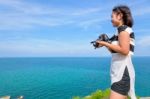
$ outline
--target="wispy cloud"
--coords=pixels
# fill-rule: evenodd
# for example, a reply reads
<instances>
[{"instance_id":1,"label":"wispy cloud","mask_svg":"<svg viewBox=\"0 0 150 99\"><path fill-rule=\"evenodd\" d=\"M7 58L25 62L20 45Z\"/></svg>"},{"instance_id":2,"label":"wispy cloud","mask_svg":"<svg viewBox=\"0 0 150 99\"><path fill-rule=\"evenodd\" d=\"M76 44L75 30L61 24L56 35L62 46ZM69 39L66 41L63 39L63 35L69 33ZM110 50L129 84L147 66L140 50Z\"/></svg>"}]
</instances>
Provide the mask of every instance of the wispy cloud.
<instances>
[{"instance_id":1,"label":"wispy cloud","mask_svg":"<svg viewBox=\"0 0 150 99\"><path fill-rule=\"evenodd\" d=\"M74 12L70 15L78 16L87 15L92 13L96 13L102 11L103 9L99 7L96 7L94 8L82 9Z\"/></svg>"},{"instance_id":2,"label":"wispy cloud","mask_svg":"<svg viewBox=\"0 0 150 99\"><path fill-rule=\"evenodd\" d=\"M150 42L149 44L150 40L150 36L148 35L149 36L144 36L140 37L137 41L137 45L141 47L145 47L150 48Z\"/></svg>"},{"instance_id":3,"label":"wispy cloud","mask_svg":"<svg viewBox=\"0 0 150 99\"><path fill-rule=\"evenodd\" d=\"M86 8L82 9L82 8L68 10L67 8L57 8L49 6L45 6L38 4L33 4L23 1L17 0L11 1L13 0L6 0L4 1L0 0L0 5L3 5L4 9L4 11L0 14L0 18L1 24L0 23L1 30L4 29L4 30L13 29L33 28L38 25L47 26L49 27L58 26L69 24L75 24L81 27L82 25L84 29L86 27L88 27L90 23L91 24L93 25L95 23L105 19L106 18L102 17L99 18L100 20L95 20L93 22L93 17L91 20L91 17L89 19L88 16L92 16L94 14L96 14L102 10L102 8L98 7ZM89 21L85 22L85 18L86 20L88 17L88 20ZM4 8L7 8L7 11L5 11L6 9ZM85 23L89 23L87 24L83 24ZM9 11L8 9L9 7Z\"/></svg>"},{"instance_id":4,"label":"wispy cloud","mask_svg":"<svg viewBox=\"0 0 150 99\"><path fill-rule=\"evenodd\" d=\"M2 5L3 11L1 11L0 15L0 19L1 23L0 24L1 30L16 29L33 28L37 26L37 25L44 26L52 27L57 26L68 25L72 24L77 25L85 29L89 28L92 24L93 25L97 26L100 22L108 20L110 18L108 12L105 12L106 10L111 8L109 5L104 8L105 7L100 7L80 8L74 8L70 9L68 8L54 7L50 5L49 6L43 5L36 3L32 3L20 0L0 0L0 5ZM150 7L148 6L143 7L143 6L138 9L138 10L135 8L133 8L134 15L141 15L150 13ZM134 4L138 4L139 6L139 2L135 2L129 5L134 6L136 5Z\"/></svg>"},{"instance_id":5,"label":"wispy cloud","mask_svg":"<svg viewBox=\"0 0 150 99\"><path fill-rule=\"evenodd\" d=\"M150 36L141 36L143 37L138 37L140 38L136 39L135 54L137 56L149 56L150 54L150 50L149 52L150 46L150 42L149 44L150 40Z\"/></svg>"},{"instance_id":6,"label":"wispy cloud","mask_svg":"<svg viewBox=\"0 0 150 99\"><path fill-rule=\"evenodd\" d=\"M39 5L32 4L17 0L14 1L8 0L4 1L0 1L0 4L10 8L11 10L7 12L4 12L0 14L0 18L1 24L0 23L1 29L16 29L28 28L32 28L37 25L51 26L55 26L60 25L65 23L69 23L64 19L55 18L58 16L59 16L61 11L53 8L46 7ZM51 16L54 15L56 14L56 17L55 17ZM70 21L69 22L70 24Z\"/></svg>"},{"instance_id":7,"label":"wispy cloud","mask_svg":"<svg viewBox=\"0 0 150 99\"><path fill-rule=\"evenodd\" d=\"M20 39L14 41L12 40L4 40L0 42L0 52L1 56L10 56L8 55L17 56L30 56L34 55L52 56L62 56L66 55L77 56L89 56L93 55L92 56L96 55L97 50L94 50L93 46L87 41L80 43L82 42L78 42L74 41L71 43L70 43L63 41L53 40L43 39L29 38L24 40ZM101 50L101 52L103 51L105 50ZM104 56L103 54L100 55ZM5 52L5 54L2 53ZM15 55L12 54L15 53ZM89 53L88 55L86 54Z\"/></svg>"},{"instance_id":8,"label":"wispy cloud","mask_svg":"<svg viewBox=\"0 0 150 99\"><path fill-rule=\"evenodd\" d=\"M139 6L138 9L134 9L133 12L134 16L140 16L145 15L143 16L147 15L150 15L150 6L146 6L142 5L144 6Z\"/></svg>"},{"instance_id":9,"label":"wispy cloud","mask_svg":"<svg viewBox=\"0 0 150 99\"><path fill-rule=\"evenodd\" d=\"M24 0L0 0L0 39L1 37L0 44L0 54L4 56L9 56L9 54L13 56L13 53L17 55L54 55L66 55L67 53L71 55L82 55L97 56L97 53L102 53L107 51L102 49L98 50L93 50L93 48L89 43L92 39L96 39L95 35L98 36L99 34L94 32L101 30L110 32L111 30L108 25L102 26L103 24L107 23L110 19L111 10L114 5L118 4L117 0L116 2L111 1L104 5L100 1L99 4L93 5L85 7L71 7L66 4L63 6L57 6L49 4L47 5L36 2L32 2ZM149 29L145 28L139 30L139 27L137 27L136 33L136 48L139 49L137 53L142 53L144 49L149 49L149 38L150 40L149 33ZM135 17L144 16L150 15L150 7L146 3L150 1L145 0L141 1L134 1L128 5L132 8L133 14ZM55 34L55 30L53 33L53 28L62 29L63 32L58 35L63 37L66 40L56 40L52 38L54 37L49 37L49 39L43 37L37 36L36 29L40 28L45 30L47 30L49 34L43 34L49 36ZM69 41L67 36L69 32L73 32L80 37L81 32L85 32L85 39L78 39L73 41ZM146 36L140 37L140 32ZM118 2L128 4L124 1L120 1ZM105 52L102 56L108 55ZM96 34L90 34L90 32L94 33ZM61 30L57 31L61 33ZM24 36L25 33L28 36ZM89 37L91 40L88 40ZM41 36L43 35L41 32ZM141 48L138 46L142 46ZM138 11L137 9L138 6ZM18 32L19 29L19 34ZM41 31L44 32L46 31Z\"/></svg>"}]
</instances>

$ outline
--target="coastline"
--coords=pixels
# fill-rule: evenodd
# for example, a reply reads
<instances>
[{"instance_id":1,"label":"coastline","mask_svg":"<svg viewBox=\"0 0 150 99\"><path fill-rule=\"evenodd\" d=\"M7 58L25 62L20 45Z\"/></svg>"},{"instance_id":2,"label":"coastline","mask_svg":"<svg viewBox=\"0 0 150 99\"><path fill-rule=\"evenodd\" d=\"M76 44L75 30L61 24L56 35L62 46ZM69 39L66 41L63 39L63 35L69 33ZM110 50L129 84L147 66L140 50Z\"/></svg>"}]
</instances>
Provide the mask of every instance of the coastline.
<instances>
[{"instance_id":1,"label":"coastline","mask_svg":"<svg viewBox=\"0 0 150 99\"><path fill-rule=\"evenodd\" d=\"M0 98L1 99L11 99L11 96L3 96L1 97ZM139 99L150 99L150 97L142 97ZM23 96L21 96L16 99L23 99Z\"/></svg>"}]
</instances>

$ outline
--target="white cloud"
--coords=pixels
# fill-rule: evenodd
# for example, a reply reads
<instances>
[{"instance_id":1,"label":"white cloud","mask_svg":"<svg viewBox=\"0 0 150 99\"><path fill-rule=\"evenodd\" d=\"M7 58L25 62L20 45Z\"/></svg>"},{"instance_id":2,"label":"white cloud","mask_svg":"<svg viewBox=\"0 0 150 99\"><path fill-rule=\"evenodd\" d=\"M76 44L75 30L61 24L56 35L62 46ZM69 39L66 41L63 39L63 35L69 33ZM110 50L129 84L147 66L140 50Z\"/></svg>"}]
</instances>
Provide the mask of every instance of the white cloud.
<instances>
[{"instance_id":1,"label":"white cloud","mask_svg":"<svg viewBox=\"0 0 150 99\"><path fill-rule=\"evenodd\" d=\"M0 12L0 22L1 20L0 27L1 27L0 30L8 30L15 29L13 30L20 29L33 28L37 26L37 25L48 26L48 27L59 26L69 24L75 24L80 26L81 27L85 28L89 27L89 24L95 25L95 24L97 25L98 20L93 21L94 17L96 17L92 14L96 13L95 14L102 10L100 7L82 8L71 8L73 9L65 8L56 8L49 6L44 6L39 4L35 4L19 0L13 0L15 1L10 0L6 0L4 1L0 0L0 5L2 5L8 9L9 7L9 10L5 12L4 10L1 14ZM104 20L106 19L102 16L103 17L99 17L100 20ZM83 24L85 23L85 19L89 20L88 21L87 24Z\"/></svg>"},{"instance_id":2,"label":"white cloud","mask_svg":"<svg viewBox=\"0 0 150 99\"><path fill-rule=\"evenodd\" d=\"M104 22L105 21L109 20L109 18L107 17L103 17L105 18L101 18L95 19L97 18L93 19L84 21L82 21L79 23L78 23L80 27L84 28L86 30L90 27L94 26L96 29L96 27L101 28L100 23Z\"/></svg>"},{"instance_id":3,"label":"white cloud","mask_svg":"<svg viewBox=\"0 0 150 99\"><path fill-rule=\"evenodd\" d=\"M99 7L95 7L95 8L81 9L76 11L71 14L71 15L78 16L87 15L92 13L96 13L102 11L103 9Z\"/></svg>"},{"instance_id":4,"label":"white cloud","mask_svg":"<svg viewBox=\"0 0 150 99\"><path fill-rule=\"evenodd\" d=\"M135 45L136 43L135 48L135 55L138 56L149 56L150 54L150 50L149 52L150 46L150 42L149 44L150 40L150 36L149 35L147 36L141 36L136 39L136 41Z\"/></svg>"},{"instance_id":5,"label":"white cloud","mask_svg":"<svg viewBox=\"0 0 150 99\"><path fill-rule=\"evenodd\" d=\"M4 40L0 42L0 52L1 56L5 57L8 56L41 56L105 56L109 54L107 53L103 53L107 51L106 49L95 50L93 46L90 44L88 40L83 40L83 42L74 41L70 42L72 43L58 40L40 39L33 38L29 38L27 39L23 39L25 40L19 39L14 39Z\"/></svg>"},{"instance_id":6,"label":"white cloud","mask_svg":"<svg viewBox=\"0 0 150 99\"><path fill-rule=\"evenodd\" d=\"M39 26L53 27L60 26L69 25L78 26L85 30L90 29L92 28L90 27L95 27L101 28L100 23L109 20L111 12L108 12L109 10L111 11L112 5L117 4L115 3L112 4L110 3L104 7L102 6L93 6L85 8L67 8L67 5L65 8L61 7L55 7L50 5L48 6L40 4L28 2L21 0L0 0L0 4L2 9L0 15L0 30L25 30L36 29L38 25ZM1 40L0 43L0 52L3 56L3 52L8 53L24 54L24 55L28 54L45 55L62 54L66 55L68 52L68 54L77 55L81 55L98 56L104 56L109 54L103 53L107 51L103 49L97 50L93 50L91 46L86 42L90 42L88 41L80 42L74 41L69 43L64 41L55 40L41 39L37 39L29 38L24 40L18 39L5 41ZM148 49L150 48L150 39L149 35L144 37L138 38L136 40L136 45L137 54L146 53L148 53ZM150 7L142 5L145 1L141 1L137 2L133 2L129 5L133 8L134 15L138 16L143 15L148 15L150 12ZM149 33L149 32L148 28L147 30L143 29L142 32ZM138 6L141 5L137 11L137 6ZM101 54L97 55L97 53Z\"/></svg>"},{"instance_id":7,"label":"white cloud","mask_svg":"<svg viewBox=\"0 0 150 99\"><path fill-rule=\"evenodd\" d=\"M98 7L80 8L69 8L53 7L50 5L48 6L35 3L30 3L25 1L19 0L0 0L0 5L3 5L0 7L3 7L7 9L7 11L5 11L5 10L0 13L0 22L1 20L0 26L0 30L8 30L27 29L31 29L37 26L37 25L44 26L52 27L57 26L69 25L72 24L77 25L83 28L83 29L87 29L91 26L96 26L102 21L106 21L109 17L108 12L106 12L106 10L111 9L110 3L104 7L100 6ZM133 6L133 8L134 15L141 15L150 13L150 7L148 6L141 6L137 11L137 8L134 8L134 6L137 6L146 1L140 1L138 2L134 2L129 5L132 6ZM114 6L113 2L112 3Z\"/></svg>"},{"instance_id":8,"label":"white cloud","mask_svg":"<svg viewBox=\"0 0 150 99\"><path fill-rule=\"evenodd\" d=\"M133 11L133 15L136 16L140 16L145 15L143 16L148 15L150 14L150 6L141 6L143 7L138 7L138 9L134 9Z\"/></svg>"},{"instance_id":9,"label":"white cloud","mask_svg":"<svg viewBox=\"0 0 150 99\"><path fill-rule=\"evenodd\" d=\"M40 53L38 54L42 53L44 54L45 53L50 54L55 53L55 54L63 52L62 53L66 52L75 51L77 51L82 49L86 49L84 48L85 46L86 45L82 46L80 45L82 44L75 44L69 45L71 44L63 41L54 40L42 39L27 38L29 39L20 40L22 39L14 40L7 40L7 41L5 40L0 42L0 46L1 44L0 48L1 52L5 51L9 51L7 52L11 51L17 54L17 52L21 52L19 51L26 53L27 53L27 52L32 54L33 53L37 53L35 54Z\"/></svg>"},{"instance_id":10,"label":"white cloud","mask_svg":"<svg viewBox=\"0 0 150 99\"><path fill-rule=\"evenodd\" d=\"M133 1L130 3L126 5L129 5L133 14L133 16L137 17L135 16L149 15L150 14L150 10L149 1L147 0L141 0L137 1Z\"/></svg>"},{"instance_id":11,"label":"white cloud","mask_svg":"<svg viewBox=\"0 0 150 99\"><path fill-rule=\"evenodd\" d=\"M137 43L137 46L144 47L150 47L150 36L143 36L136 40L137 41L136 45Z\"/></svg>"},{"instance_id":12,"label":"white cloud","mask_svg":"<svg viewBox=\"0 0 150 99\"><path fill-rule=\"evenodd\" d=\"M13 9L14 10L7 11L9 12L4 12L0 14L0 19L1 23L0 24L1 30L4 29L17 29L28 28L32 28L36 26L37 25L52 26L62 25L70 23L70 20L62 19L59 17L57 18L60 14L61 11L56 9L57 8L52 8L46 7L39 5L32 4L23 2L18 0L13 1L9 0L4 1L0 1L0 4ZM55 15L56 13L56 17L52 17L51 15Z\"/></svg>"}]
</instances>

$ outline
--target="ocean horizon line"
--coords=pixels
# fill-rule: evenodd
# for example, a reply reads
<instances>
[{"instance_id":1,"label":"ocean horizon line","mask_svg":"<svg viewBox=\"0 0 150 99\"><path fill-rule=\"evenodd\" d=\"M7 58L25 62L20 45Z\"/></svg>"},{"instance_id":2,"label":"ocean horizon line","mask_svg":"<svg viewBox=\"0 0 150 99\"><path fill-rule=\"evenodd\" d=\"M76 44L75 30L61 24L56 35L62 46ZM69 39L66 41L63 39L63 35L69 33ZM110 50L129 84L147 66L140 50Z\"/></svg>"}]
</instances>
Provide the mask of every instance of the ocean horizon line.
<instances>
[{"instance_id":1,"label":"ocean horizon line","mask_svg":"<svg viewBox=\"0 0 150 99\"><path fill-rule=\"evenodd\" d=\"M0 57L1 58L111 58L111 56L9 56L7 57ZM143 57L150 57L150 56L133 56L133 58L140 57L140 58Z\"/></svg>"}]
</instances>

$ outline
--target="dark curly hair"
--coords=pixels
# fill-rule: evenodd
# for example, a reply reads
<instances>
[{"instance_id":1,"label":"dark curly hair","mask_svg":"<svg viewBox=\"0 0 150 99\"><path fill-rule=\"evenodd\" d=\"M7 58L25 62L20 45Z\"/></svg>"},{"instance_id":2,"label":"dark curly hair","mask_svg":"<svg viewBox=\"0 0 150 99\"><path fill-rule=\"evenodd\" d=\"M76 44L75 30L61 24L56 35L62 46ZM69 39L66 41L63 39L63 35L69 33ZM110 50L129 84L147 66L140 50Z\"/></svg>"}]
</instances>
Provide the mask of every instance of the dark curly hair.
<instances>
[{"instance_id":1,"label":"dark curly hair","mask_svg":"<svg viewBox=\"0 0 150 99\"><path fill-rule=\"evenodd\" d=\"M124 5L118 5L120 6L115 6L112 11L118 14L122 13L121 14L123 15L122 19L123 17L123 21L124 25L126 25L130 27L134 26L133 25L133 20L131 12L128 6Z\"/></svg>"}]
</instances>

